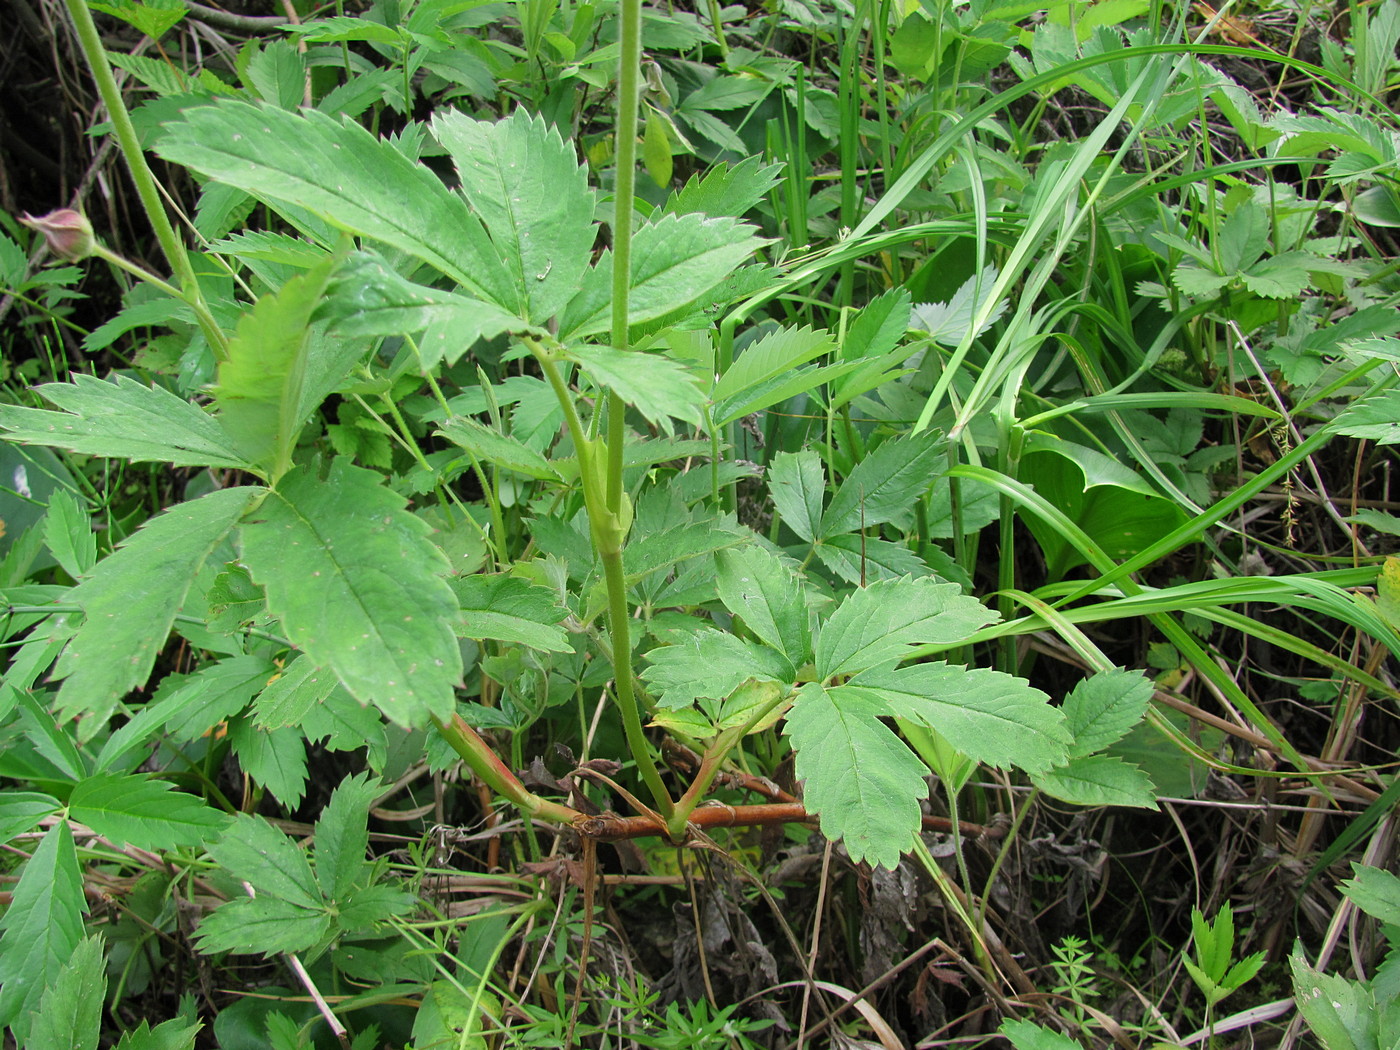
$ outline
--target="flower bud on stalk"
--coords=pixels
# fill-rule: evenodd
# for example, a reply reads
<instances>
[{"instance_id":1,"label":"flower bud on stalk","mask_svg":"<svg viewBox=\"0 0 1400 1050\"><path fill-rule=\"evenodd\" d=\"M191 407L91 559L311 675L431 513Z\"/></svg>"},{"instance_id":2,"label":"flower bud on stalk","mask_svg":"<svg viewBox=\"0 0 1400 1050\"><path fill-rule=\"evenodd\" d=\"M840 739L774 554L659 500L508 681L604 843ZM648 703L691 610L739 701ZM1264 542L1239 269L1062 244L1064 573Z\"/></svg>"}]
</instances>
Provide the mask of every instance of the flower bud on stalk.
<instances>
[{"instance_id":1,"label":"flower bud on stalk","mask_svg":"<svg viewBox=\"0 0 1400 1050\"><path fill-rule=\"evenodd\" d=\"M42 233L50 250L57 256L66 261L75 262L86 258L93 254L95 243L92 227L85 216L75 210L66 208L57 210L40 217L25 215L19 221L23 224Z\"/></svg>"}]
</instances>

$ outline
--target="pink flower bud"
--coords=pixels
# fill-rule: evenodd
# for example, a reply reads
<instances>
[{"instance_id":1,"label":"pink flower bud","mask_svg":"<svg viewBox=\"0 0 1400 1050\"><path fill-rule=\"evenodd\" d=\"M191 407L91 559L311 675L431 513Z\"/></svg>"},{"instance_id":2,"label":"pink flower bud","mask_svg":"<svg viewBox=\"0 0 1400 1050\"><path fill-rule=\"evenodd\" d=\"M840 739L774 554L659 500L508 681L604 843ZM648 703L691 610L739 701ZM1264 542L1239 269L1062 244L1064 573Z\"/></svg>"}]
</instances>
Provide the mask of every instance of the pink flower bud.
<instances>
[{"instance_id":1,"label":"pink flower bud","mask_svg":"<svg viewBox=\"0 0 1400 1050\"><path fill-rule=\"evenodd\" d=\"M92 254L94 243L93 230L85 216L75 210L64 208L39 217L24 215L19 221L23 224L42 233L50 250L61 259L68 261L79 261Z\"/></svg>"}]
</instances>

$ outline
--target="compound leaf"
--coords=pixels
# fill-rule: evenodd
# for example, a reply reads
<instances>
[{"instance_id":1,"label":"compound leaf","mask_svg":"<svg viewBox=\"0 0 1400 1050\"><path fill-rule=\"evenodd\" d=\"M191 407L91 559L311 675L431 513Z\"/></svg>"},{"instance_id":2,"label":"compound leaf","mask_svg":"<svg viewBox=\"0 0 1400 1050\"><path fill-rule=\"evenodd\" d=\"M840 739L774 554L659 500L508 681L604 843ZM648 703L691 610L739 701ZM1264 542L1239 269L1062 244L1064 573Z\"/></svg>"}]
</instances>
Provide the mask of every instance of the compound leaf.
<instances>
[{"instance_id":1,"label":"compound leaf","mask_svg":"<svg viewBox=\"0 0 1400 1050\"><path fill-rule=\"evenodd\" d=\"M629 322L635 325L663 317L686 307L720 283L764 242L755 236L756 228L727 217L710 218L692 213L680 216L667 215L638 229L632 243L631 292L629 304ZM560 317L560 339L573 339L609 331L612 319L611 252L604 252L593 268L584 276L581 288Z\"/></svg>"},{"instance_id":2,"label":"compound leaf","mask_svg":"<svg viewBox=\"0 0 1400 1050\"><path fill-rule=\"evenodd\" d=\"M1066 697L1063 706L1067 727L1072 735L1071 758L1085 757L1106 748L1124 736L1141 721L1154 692L1153 683L1139 672L1120 669L1098 672L1077 684Z\"/></svg>"},{"instance_id":3,"label":"compound leaf","mask_svg":"<svg viewBox=\"0 0 1400 1050\"><path fill-rule=\"evenodd\" d=\"M270 610L282 619L289 638L316 663L332 670L355 698L378 707L395 722L408 728L426 723L429 714L444 718L453 710L453 691L462 674L461 652L451 626L457 615L457 602L442 576L449 569L446 558L427 536L431 527L404 509L405 500L384 486L379 475L338 457L323 481L311 465L289 471L242 531L243 556L254 578L266 588Z\"/></svg>"},{"instance_id":4,"label":"compound leaf","mask_svg":"<svg viewBox=\"0 0 1400 1050\"><path fill-rule=\"evenodd\" d=\"M348 894L363 870L368 843L367 821L370 807L383 791L382 785L365 774L345 778L335 790L316 824L315 835L316 876L322 892L328 900L340 901Z\"/></svg>"},{"instance_id":5,"label":"compound leaf","mask_svg":"<svg viewBox=\"0 0 1400 1050\"><path fill-rule=\"evenodd\" d=\"M96 934L81 941L60 971L53 985L45 989L34 1017L25 1050L97 1050L107 981L102 938Z\"/></svg>"},{"instance_id":6,"label":"compound leaf","mask_svg":"<svg viewBox=\"0 0 1400 1050\"><path fill-rule=\"evenodd\" d=\"M305 855L292 839L261 817L240 813L221 838L209 847L209 853L232 877L248 883L255 889L259 899L278 899L304 909L322 909L324 901Z\"/></svg>"},{"instance_id":7,"label":"compound leaf","mask_svg":"<svg viewBox=\"0 0 1400 1050\"><path fill-rule=\"evenodd\" d=\"M229 739L242 771L254 782L264 787L290 811L301 804L308 776L308 763L303 734L299 728L286 727L268 728L256 725L245 718L232 723L229 732Z\"/></svg>"},{"instance_id":8,"label":"compound leaf","mask_svg":"<svg viewBox=\"0 0 1400 1050\"><path fill-rule=\"evenodd\" d=\"M330 929L331 920L328 911L310 909L273 897L258 896L237 898L221 905L201 921L196 936L199 950L207 954L228 951L247 953L257 952L269 956L279 953L302 951L322 941Z\"/></svg>"},{"instance_id":9,"label":"compound leaf","mask_svg":"<svg viewBox=\"0 0 1400 1050\"><path fill-rule=\"evenodd\" d=\"M622 351L600 346L576 346L569 349L568 354L594 383L615 393L646 418L671 433L670 416L697 426L701 424L704 395L696 381L680 363L669 358L639 351Z\"/></svg>"},{"instance_id":10,"label":"compound leaf","mask_svg":"<svg viewBox=\"0 0 1400 1050\"><path fill-rule=\"evenodd\" d=\"M706 627L675 644L654 649L646 655L651 665L641 676L660 692L659 703L668 708L683 707L701 697L720 699L726 697L750 678L792 682L793 669L780 654L728 633Z\"/></svg>"},{"instance_id":11,"label":"compound leaf","mask_svg":"<svg viewBox=\"0 0 1400 1050\"><path fill-rule=\"evenodd\" d=\"M815 539L820 526L825 485L825 473L821 460L815 451L805 450L795 453L779 452L773 459L768 471L770 495L781 519L800 539L810 543Z\"/></svg>"}]
</instances>

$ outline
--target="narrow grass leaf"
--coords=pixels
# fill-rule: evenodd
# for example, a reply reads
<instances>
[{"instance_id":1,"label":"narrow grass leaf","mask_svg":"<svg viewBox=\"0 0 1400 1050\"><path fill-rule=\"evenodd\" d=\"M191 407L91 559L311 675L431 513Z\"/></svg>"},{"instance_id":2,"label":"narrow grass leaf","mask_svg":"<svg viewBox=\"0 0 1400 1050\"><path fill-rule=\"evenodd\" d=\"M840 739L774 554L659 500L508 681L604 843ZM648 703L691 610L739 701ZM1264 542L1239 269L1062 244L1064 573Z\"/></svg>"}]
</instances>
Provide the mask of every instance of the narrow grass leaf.
<instances>
[{"instance_id":1,"label":"narrow grass leaf","mask_svg":"<svg viewBox=\"0 0 1400 1050\"><path fill-rule=\"evenodd\" d=\"M374 705L405 728L425 724L431 714L444 718L452 711L455 687L462 675L461 652L451 626L457 615L457 602L442 577L449 568L445 557L427 536L431 527L404 509L404 499L384 486L380 475L336 458L323 480L310 465L290 471L242 531L243 556L254 578L266 588L270 610L282 619L289 638L319 665L332 669L357 700Z\"/></svg>"}]
</instances>

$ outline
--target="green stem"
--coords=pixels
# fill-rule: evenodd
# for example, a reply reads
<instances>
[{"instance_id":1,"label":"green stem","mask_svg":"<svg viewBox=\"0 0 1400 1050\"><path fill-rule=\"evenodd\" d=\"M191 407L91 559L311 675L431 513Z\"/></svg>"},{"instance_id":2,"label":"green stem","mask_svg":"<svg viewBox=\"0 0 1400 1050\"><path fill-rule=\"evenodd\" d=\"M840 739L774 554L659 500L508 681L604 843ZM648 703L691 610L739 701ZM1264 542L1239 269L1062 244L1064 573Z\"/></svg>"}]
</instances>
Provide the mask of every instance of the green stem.
<instances>
[{"instance_id":1,"label":"green stem","mask_svg":"<svg viewBox=\"0 0 1400 1050\"><path fill-rule=\"evenodd\" d=\"M527 789L501 759L471 727L456 713L446 720L434 718L434 723L442 737L492 791L511 802L529 817L559 824L572 824L583 817L581 813L567 806L542 798Z\"/></svg>"},{"instance_id":2,"label":"green stem","mask_svg":"<svg viewBox=\"0 0 1400 1050\"><path fill-rule=\"evenodd\" d=\"M154 177L145 159L136 130L121 96L86 0L65 0L81 48L84 52L140 200L173 273L177 276L182 291L179 297L190 306L217 361L222 362L228 358L227 336L214 320L205 301L189 257L169 220Z\"/></svg>"}]
</instances>

